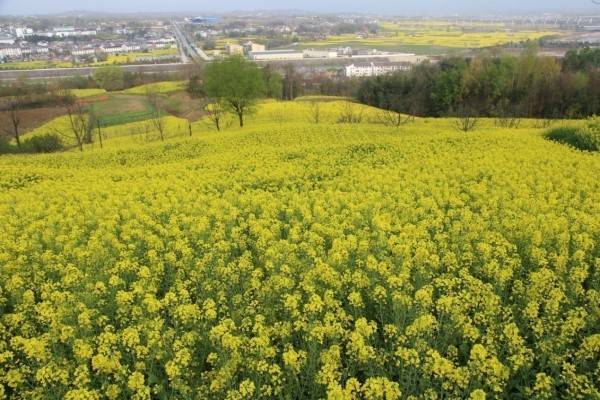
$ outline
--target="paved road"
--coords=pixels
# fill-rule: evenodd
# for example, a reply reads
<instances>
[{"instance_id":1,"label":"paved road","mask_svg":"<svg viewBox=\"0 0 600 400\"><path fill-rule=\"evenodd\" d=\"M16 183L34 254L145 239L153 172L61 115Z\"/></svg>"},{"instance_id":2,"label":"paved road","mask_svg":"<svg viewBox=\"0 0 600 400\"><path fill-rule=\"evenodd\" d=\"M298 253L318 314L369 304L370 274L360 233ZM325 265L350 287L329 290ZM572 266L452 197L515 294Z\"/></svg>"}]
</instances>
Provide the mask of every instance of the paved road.
<instances>
[{"instance_id":1,"label":"paved road","mask_svg":"<svg viewBox=\"0 0 600 400\"><path fill-rule=\"evenodd\" d=\"M177 39L179 45L183 53L191 58L196 61L210 61L213 59L207 55L203 50L196 47L189 39L181 29L181 28L176 22L172 22L173 30Z\"/></svg>"},{"instance_id":2,"label":"paved road","mask_svg":"<svg viewBox=\"0 0 600 400\"><path fill-rule=\"evenodd\" d=\"M84 67L80 68L62 68L46 69L24 70L0 70L0 80L14 80L23 77L31 79L50 79L92 75L98 67ZM178 63L171 63L167 64L128 65L121 66L124 70L129 72L156 73L166 73L183 71L190 64Z\"/></svg>"}]
</instances>

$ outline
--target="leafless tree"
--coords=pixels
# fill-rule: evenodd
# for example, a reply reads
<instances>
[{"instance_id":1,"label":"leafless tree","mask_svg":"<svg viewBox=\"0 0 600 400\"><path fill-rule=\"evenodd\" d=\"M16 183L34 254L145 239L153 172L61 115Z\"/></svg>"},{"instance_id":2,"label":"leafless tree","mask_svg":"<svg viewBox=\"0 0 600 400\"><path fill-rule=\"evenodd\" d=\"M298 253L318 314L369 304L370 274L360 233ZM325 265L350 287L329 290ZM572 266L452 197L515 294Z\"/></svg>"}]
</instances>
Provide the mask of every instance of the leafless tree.
<instances>
[{"instance_id":1,"label":"leafless tree","mask_svg":"<svg viewBox=\"0 0 600 400\"><path fill-rule=\"evenodd\" d=\"M362 111L357 110L355 104L349 101L346 101L344 106L338 118L338 123L348 123L357 124L362 122L363 118Z\"/></svg>"},{"instance_id":2,"label":"leafless tree","mask_svg":"<svg viewBox=\"0 0 600 400\"><path fill-rule=\"evenodd\" d=\"M147 88L146 94L146 98L150 107L150 120L152 125L154 129L158 131L160 136L161 141L165 141L164 130L165 132L164 114L165 114L163 105L162 100L159 95L155 92Z\"/></svg>"},{"instance_id":3,"label":"leafless tree","mask_svg":"<svg viewBox=\"0 0 600 400\"><path fill-rule=\"evenodd\" d=\"M402 115L402 113L392 110L380 110L377 115L379 122L386 126L395 127L399 127L405 123L409 122L409 118Z\"/></svg>"},{"instance_id":4,"label":"leafless tree","mask_svg":"<svg viewBox=\"0 0 600 400\"><path fill-rule=\"evenodd\" d=\"M470 108L466 107L461 107L457 113L457 117L455 121L455 128L462 132L469 132L475 129L479 122L479 118L477 118L475 113Z\"/></svg>"},{"instance_id":5,"label":"leafless tree","mask_svg":"<svg viewBox=\"0 0 600 400\"><path fill-rule=\"evenodd\" d=\"M316 101L312 101L308 102L308 113L309 121L315 124L319 124L321 121L321 102L317 100Z\"/></svg>"},{"instance_id":6,"label":"leafless tree","mask_svg":"<svg viewBox=\"0 0 600 400\"><path fill-rule=\"evenodd\" d=\"M5 133L15 138L15 140L19 149L21 146L21 140L20 138L22 122L21 110L23 105L23 102L21 96L15 96L15 98L11 99L7 107L8 111L8 115L10 124L7 126L3 126L2 128Z\"/></svg>"},{"instance_id":7,"label":"leafless tree","mask_svg":"<svg viewBox=\"0 0 600 400\"><path fill-rule=\"evenodd\" d=\"M222 99L213 99L207 103L204 108L209 122L215 127L217 131L228 128L233 122L228 111L227 105L225 103Z\"/></svg>"},{"instance_id":8,"label":"leafless tree","mask_svg":"<svg viewBox=\"0 0 600 400\"><path fill-rule=\"evenodd\" d=\"M501 116L497 117L495 122L497 126L504 128L516 129L520 126L521 120L522 119L518 117L505 115L506 116Z\"/></svg>"},{"instance_id":9,"label":"leafless tree","mask_svg":"<svg viewBox=\"0 0 600 400\"><path fill-rule=\"evenodd\" d=\"M69 124L66 132L55 128L55 132L65 137L75 139L80 151L84 151L84 145L86 142L86 137L89 137L90 130L89 127L89 118L85 109L81 102L75 102L66 106L66 111Z\"/></svg>"}]
</instances>

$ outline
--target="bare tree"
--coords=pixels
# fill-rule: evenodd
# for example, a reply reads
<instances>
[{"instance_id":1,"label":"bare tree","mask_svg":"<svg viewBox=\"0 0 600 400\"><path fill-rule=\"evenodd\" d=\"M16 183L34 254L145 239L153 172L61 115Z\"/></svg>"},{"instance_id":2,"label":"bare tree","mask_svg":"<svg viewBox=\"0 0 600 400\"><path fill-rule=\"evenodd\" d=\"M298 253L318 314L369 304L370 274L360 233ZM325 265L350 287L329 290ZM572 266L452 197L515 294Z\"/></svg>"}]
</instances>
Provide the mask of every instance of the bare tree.
<instances>
[{"instance_id":1,"label":"bare tree","mask_svg":"<svg viewBox=\"0 0 600 400\"><path fill-rule=\"evenodd\" d=\"M96 123L97 131L99 139L100 148L103 148L103 133L102 135L100 120L98 119L97 118Z\"/></svg>"},{"instance_id":2,"label":"bare tree","mask_svg":"<svg viewBox=\"0 0 600 400\"><path fill-rule=\"evenodd\" d=\"M319 124L321 121L321 102L319 101L311 101L309 102L308 103L308 113L309 121L315 124Z\"/></svg>"},{"instance_id":3,"label":"bare tree","mask_svg":"<svg viewBox=\"0 0 600 400\"><path fill-rule=\"evenodd\" d=\"M536 120L535 127L535 128L542 129L547 129L551 127L554 124L555 120L551 118L544 118Z\"/></svg>"},{"instance_id":4,"label":"bare tree","mask_svg":"<svg viewBox=\"0 0 600 400\"><path fill-rule=\"evenodd\" d=\"M221 130L229 127L233 122L228 111L228 107L222 99L214 99L206 104L204 108L211 125L215 127L217 131L221 131Z\"/></svg>"},{"instance_id":5,"label":"bare tree","mask_svg":"<svg viewBox=\"0 0 600 400\"><path fill-rule=\"evenodd\" d=\"M457 114L457 117L455 121L455 128L462 132L469 132L475 129L479 122L479 118L476 117L474 112L470 109L466 107L462 107Z\"/></svg>"},{"instance_id":6,"label":"bare tree","mask_svg":"<svg viewBox=\"0 0 600 400\"><path fill-rule=\"evenodd\" d=\"M165 129L164 116L165 112L163 107L162 100L158 94L154 91L147 89L146 93L146 97L150 108L151 123L154 129L158 131L160 136L161 141L165 141L164 133Z\"/></svg>"},{"instance_id":7,"label":"bare tree","mask_svg":"<svg viewBox=\"0 0 600 400\"><path fill-rule=\"evenodd\" d=\"M394 127L398 127L405 123L409 121L408 117L405 118L401 113L393 110L380 110L377 115L379 122L387 126Z\"/></svg>"},{"instance_id":8,"label":"bare tree","mask_svg":"<svg viewBox=\"0 0 600 400\"><path fill-rule=\"evenodd\" d=\"M83 105L79 102L75 102L66 106L67 119L69 123L67 132L55 128L55 132L61 135L75 140L81 152L84 150L84 143L86 143L86 137L89 137L90 130L89 129L89 118Z\"/></svg>"},{"instance_id":9,"label":"bare tree","mask_svg":"<svg viewBox=\"0 0 600 400\"><path fill-rule=\"evenodd\" d=\"M340 114L338 118L338 123L342 123L357 124L361 123L363 119L362 111L357 110L355 104L349 101L346 101Z\"/></svg>"},{"instance_id":10,"label":"bare tree","mask_svg":"<svg viewBox=\"0 0 600 400\"><path fill-rule=\"evenodd\" d=\"M11 136L15 139L18 148L21 148L21 141L20 137L22 121L21 112L22 107L23 103L21 96L16 96L8 103L8 113L10 125L2 127L3 131L7 134Z\"/></svg>"}]
</instances>

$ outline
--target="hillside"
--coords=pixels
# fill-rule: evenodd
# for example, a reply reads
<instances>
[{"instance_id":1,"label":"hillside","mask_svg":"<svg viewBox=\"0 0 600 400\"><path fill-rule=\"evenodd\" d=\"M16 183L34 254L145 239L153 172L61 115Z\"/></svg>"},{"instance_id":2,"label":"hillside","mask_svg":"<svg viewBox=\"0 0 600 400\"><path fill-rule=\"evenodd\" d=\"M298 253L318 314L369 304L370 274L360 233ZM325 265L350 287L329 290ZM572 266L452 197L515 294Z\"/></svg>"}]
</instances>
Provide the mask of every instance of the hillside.
<instances>
[{"instance_id":1,"label":"hillside","mask_svg":"<svg viewBox=\"0 0 600 400\"><path fill-rule=\"evenodd\" d=\"M336 124L340 102L324 103L321 124L307 123L307 108L300 103L264 103L245 128L215 132L204 120L194 123L192 136L171 129L167 142L149 141L113 126L102 150L97 145L58 154L0 156L0 331L0 396L55 399L195 398L202 399L290 399L597 398L600 372L600 159L597 153L587 153L545 140L529 121L520 129L499 129L487 120L475 132L458 133L450 120L420 119L395 129L374 122L375 109L364 108L362 124Z\"/></svg>"}]
</instances>

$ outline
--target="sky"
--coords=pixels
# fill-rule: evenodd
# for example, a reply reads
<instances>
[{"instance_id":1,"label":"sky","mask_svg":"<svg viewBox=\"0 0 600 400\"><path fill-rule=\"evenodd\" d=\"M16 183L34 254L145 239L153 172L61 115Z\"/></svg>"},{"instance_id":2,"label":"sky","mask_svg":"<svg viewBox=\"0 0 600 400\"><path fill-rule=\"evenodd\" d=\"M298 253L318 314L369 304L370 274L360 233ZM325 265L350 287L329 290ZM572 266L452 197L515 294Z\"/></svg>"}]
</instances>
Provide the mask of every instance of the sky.
<instances>
[{"instance_id":1,"label":"sky","mask_svg":"<svg viewBox=\"0 0 600 400\"><path fill-rule=\"evenodd\" d=\"M218 1L194 0L0 0L0 15L22 15L56 13L77 10L111 12L174 12L187 11L207 14L237 10L271 10L294 9L319 12L364 12L387 13L398 15L416 14L449 15L505 14L523 12L534 12L538 13L560 11L600 10L600 5L594 5L591 0L446 0L288 0L284 2L280 0L222 0Z\"/></svg>"}]
</instances>

